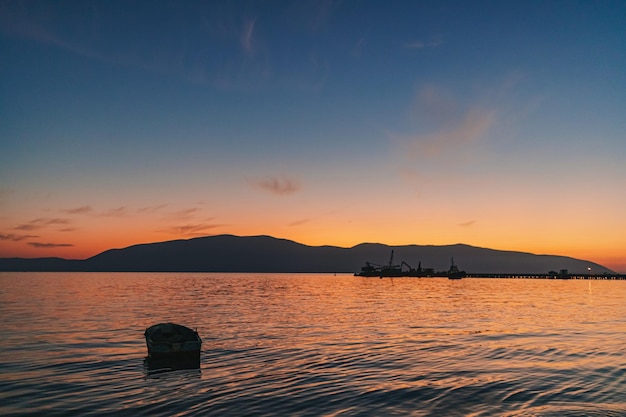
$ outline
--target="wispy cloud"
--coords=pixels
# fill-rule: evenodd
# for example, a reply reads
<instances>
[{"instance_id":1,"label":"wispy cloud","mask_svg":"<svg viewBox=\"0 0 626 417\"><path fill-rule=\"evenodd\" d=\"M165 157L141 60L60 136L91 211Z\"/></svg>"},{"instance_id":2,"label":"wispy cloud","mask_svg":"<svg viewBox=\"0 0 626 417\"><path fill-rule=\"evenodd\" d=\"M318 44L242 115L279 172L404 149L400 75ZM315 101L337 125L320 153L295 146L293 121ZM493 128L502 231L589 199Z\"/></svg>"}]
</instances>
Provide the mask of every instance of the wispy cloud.
<instances>
[{"instance_id":1,"label":"wispy cloud","mask_svg":"<svg viewBox=\"0 0 626 417\"><path fill-rule=\"evenodd\" d=\"M341 5L341 0L299 0L294 2L290 10L289 17L293 25L297 25L300 29L302 27L314 33L326 30L335 13L336 9Z\"/></svg>"},{"instance_id":2,"label":"wispy cloud","mask_svg":"<svg viewBox=\"0 0 626 417\"><path fill-rule=\"evenodd\" d=\"M163 213L163 219L169 222L184 223L188 223L193 221L194 223L198 222L197 217L203 214L204 210L199 207L192 207L171 211ZM208 217L201 221L205 223L210 222L215 218L213 217Z\"/></svg>"},{"instance_id":3,"label":"wispy cloud","mask_svg":"<svg viewBox=\"0 0 626 417\"><path fill-rule=\"evenodd\" d=\"M476 144L486 137L489 131L496 121L496 111L484 107L477 103L464 104L450 95L431 85L427 85L418 91L415 102L412 109L411 116L420 128L419 132L402 134L391 132L389 136L401 147L404 154L413 159L430 159L443 156L458 155L460 150Z\"/></svg>"},{"instance_id":4,"label":"wispy cloud","mask_svg":"<svg viewBox=\"0 0 626 417\"><path fill-rule=\"evenodd\" d=\"M207 56L203 61L199 62L187 71L189 76L204 84L207 83L224 90L258 90L271 82L272 68L268 51L267 41L262 34L262 21L256 17L246 16L242 17L238 15L236 19L227 18L223 21L215 22L215 26L221 27L219 36L215 40L223 45L226 49L237 48L224 55L218 61L212 56ZM233 25L234 21L241 22Z\"/></svg>"},{"instance_id":5,"label":"wispy cloud","mask_svg":"<svg viewBox=\"0 0 626 417\"><path fill-rule=\"evenodd\" d=\"M32 246L36 248L50 248L67 247L71 247L75 246L73 244L63 243L52 243L32 242L28 242L28 245Z\"/></svg>"},{"instance_id":6,"label":"wispy cloud","mask_svg":"<svg viewBox=\"0 0 626 417\"><path fill-rule=\"evenodd\" d=\"M256 18L247 18L243 20L242 30L240 36L240 44L244 52L248 55L253 55L255 51L254 48L254 39L253 37L256 20Z\"/></svg>"},{"instance_id":7,"label":"wispy cloud","mask_svg":"<svg viewBox=\"0 0 626 417\"><path fill-rule=\"evenodd\" d=\"M292 194L298 192L301 188L300 184L296 180L289 178L285 176L277 176L260 179L252 182L254 186L260 189L274 194L283 196Z\"/></svg>"},{"instance_id":8,"label":"wispy cloud","mask_svg":"<svg viewBox=\"0 0 626 417\"><path fill-rule=\"evenodd\" d=\"M404 43L404 47L408 49L417 49L432 48L437 47L443 44L443 39L440 37L433 37L426 41L419 40L415 40Z\"/></svg>"},{"instance_id":9,"label":"wispy cloud","mask_svg":"<svg viewBox=\"0 0 626 417\"><path fill-rule=\"evenodd\" d=\"M130 215L131 214L129 210L126 206L121 206L119 207L110 209L104 212L99 214L99 216L106 217L126 217Z\"/></svg>"},{"instance_id":10,"label":"wispy cloud","mask_svg":"<svg viewBox=\"0 0 626 417\"><path fill-rule=\"evenodd\" d=\"M365 37L361 37L353 46L350 53L353 57L358 58L361 56L365 43Z\"/></svg>"},{"instance_id":11,"label":"wispy cloud","mask_svg":"<svg viewBox=\"0 0 626 417\"><path fill-rule=\"evenodd\" d=\"M438 123L443 126L455 123L459 115L460 105L449 92L443 90L431 84L428 84L421 87L417 93L412 108L412 115L419 118L422 121L426 120Z\"/></svg>"},{"instance_id":12,"label":"wispy cloud","mask_svg":"<svg viewBox=\"0 0 626 417\"><path fill-rule=\"evenodd\" d=\"M494 123L495 119L495 112L478 108L472 108L466 112L462 120L454 127L443 129L435 132L405 137L409 154L413 156L420 156L433 157L467 144L470 144L483 137Z\"/></svg>"},{"instance_id":13,"label":"wispy cloud","mask_svg":"<svg viewBox=\"0 0 626 417\"><path fill-rule=\"evenodd\" d=\"M463 227L469 227L475 224L476 222L476 220L471 220L466 222L458 224L458 226Z\"/></svg>"},{"instance_id":14,"label":"wispy cloud","mask_svg":"<svg viewBox=\"0 0 626 417\"><path fill-rule=\"evenodd\" d=\"M169 43L159 48L153 48L145 41L152 38L151 33L139 29L124 43L106 41L110 39L118 39L115 31L123 22L118 21L119 14L111 10L107 2L78 2L72 10L81 19L69 19L63 5L56 2L15 2L0 2L0 31L12 37L19 37L64 50L85 58L117 66L138 68L145 71L163 74L174 74L191 82L218 86L222 84L217 73L220 66L209 52L203 52L187 46L195 43L202 44L206 42L207 31L214 36L212 40L222 42L224 38L211 32L213 22L205 22L208 15L219 21L229 21L234 11L219 4L204 4L191 12L195 14L189 23L195 27L179 34L174 32ZM254 24L250 25L245 21L242 33L237 24L233 24L228 37L228 44L239 36L241 45L250 53L255 46L253 35ZM224 71L231 71L237 63L228 61L225 65ZM127 10L129 14L125 18L133 19L134 10ZM229 86L237 81L229 78ZM154 33L155 37L163 33Z\"/></svg>"},{"instance_id":15,"label":"wispy cloud","mask_svg":"<svg viewBox=\"0 0 626 417\"><path fill-rule=\"evenodd\" d=\"M162 205L150 206L144 207L137 209L137 213L142 214L148 214L157 212L163 209L169 205L167 204L160 204Z\"/></svg>"},{"instance_id":16,"label":"wispy cloud","mask_svg":"<svg viewBox=\"0 0 626 417\"><path fill-rule=\"evenodd\" d=\"M289 226L298 226L310 222L310 219L302 219L291 222L287 225Z\"/></svg>"},{"instance_id":17,"label":"wispy cloud","mask_svg":"<svg viewBox=\"0 0 626 417\"><path fill-rule=\"evenodd\" d=\"M193 224L189 224L175 225L165 229L159 231L164 232L169 234L187 236L201 236L206 235L213 229L225 226L227 226L226 224L204 223L197 223Z\"/></svg>"},{"instance_id":18,"label":"wispy cloud","mask_svg":"<svg viewBox=\"0 0 626 417\"><path fill-rule=\"evenodd\" d=\"M398 167L398 174L415 189L416 195L421 195L425 187L431 186L437 183L459 184L461 180L475 170L475 164L488 157L488 146L491 132L498 122L498 113L481 100L456 99L452 96L432 86L426 86L417 92L415 101L410 113L409 126L415 127L403 133L388 131L388 136L401 163Z\"/></svg>"},{"instance_id":19,"label":"wispy cloud","mask_svg":"<svg viewBox=\"0 0 626 417\"><path fill-rule=\"evenodd\" d=\"M99 211L95 209L90 205L86 205L78 207L59 210L63 213L73 215L89 215L103 217L126 217L135 214L149 214L157 212L168 206L168 204L163 204L159 205L142 207L137 209L126 206L115 207L104 211Z\"/></svg>"},{"instance_id":20,"label":"wispy cloud","mask_svg":"<svg viewBox=\"0 0 626 417\"><path fill-rule=\"evenodd\" d=\"M36 238L40 237L36 235L21 235L9 233L7 234L0 234L0 240L17 241L21 241L27 239Z\"/></svg>"},{"instance_id":21,"label":"wispy cloud","mask_svg":"<svg viewBox=\"0 0 626 417\"><path fill-rule=\"evenodd\" d=\"M93 210L91 206L85 205L87 206L84 206L68 209L61 210L61 212L69 214L88 214L92 212Z\"/></svg>"},{"instance_id":22,"label":"wispy cloud","mask_svg":"<svg viewBox=\"0 0 626 417\"><path fill-rule=\"evenodd\" d=\"M53 225L66 225L72 223L68 219L58 218L37 218L26 223L18 225L19 226L14 227L14 230L28 231L41 229Z\"/></svg>"},{"instance_id":23,"label":"wispy cloud","mask_svg":"<svg viewBox=\"0 0 626 417\"><path fill-rule=\"evenodd\" d=\"M176 211L171 213L171 217L178 218L190 218L199 213L202 209L195 207L193 208L189 208Z\"/></svg>"},{"instance_id":24,"label":"wispy cloud","mask_svg":"<svg viewBox=\"0 0 626 417\"><path fill-rule=\"evenodd\" d=\"M63 11L58 5L49 3L11 2L4 2L0 11L0 30L12 36L26 38L40 43L54 46L91 59L109 63L119 63L120 59L110 54L104 54L84 40L94 37L87 29L90 24L77 25L71 29L81 30L80 40L73 39L65 33L60 28L68 29L60 24ZM78 13L83 13L83 17L93 25L97 18L92 7L87 5Z\"/></svg>"}]
</instances>

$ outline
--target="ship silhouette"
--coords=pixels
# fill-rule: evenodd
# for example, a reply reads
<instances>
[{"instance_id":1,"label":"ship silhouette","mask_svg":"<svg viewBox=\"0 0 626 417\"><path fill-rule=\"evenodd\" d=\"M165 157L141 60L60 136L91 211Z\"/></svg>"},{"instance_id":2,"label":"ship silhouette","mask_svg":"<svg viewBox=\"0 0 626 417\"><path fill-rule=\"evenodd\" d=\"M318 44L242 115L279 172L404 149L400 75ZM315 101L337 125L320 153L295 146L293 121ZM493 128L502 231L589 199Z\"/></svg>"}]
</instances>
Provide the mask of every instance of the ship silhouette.
<instances>
[{"instance_id":1,"label":"ship silhouette","mask_svg":"<svg viewBox=\"0 0 626 417\"><path fill-rule=\"evenodd\" d=\"M389 262L385 265L376 264L371 262L366 262L359 272L355 273L355 276L370 277L377 277L381 278L386 277L447 277L450 279L460 279L466 276L466 272L458 269L452 257L451 261L451 265L448 271L437 271L433 268L422 268L420 260L417 268L413 268L407 262L403 261L399 264L394 264L394 250L392 250Z\"/></svg>"}]
</instances>

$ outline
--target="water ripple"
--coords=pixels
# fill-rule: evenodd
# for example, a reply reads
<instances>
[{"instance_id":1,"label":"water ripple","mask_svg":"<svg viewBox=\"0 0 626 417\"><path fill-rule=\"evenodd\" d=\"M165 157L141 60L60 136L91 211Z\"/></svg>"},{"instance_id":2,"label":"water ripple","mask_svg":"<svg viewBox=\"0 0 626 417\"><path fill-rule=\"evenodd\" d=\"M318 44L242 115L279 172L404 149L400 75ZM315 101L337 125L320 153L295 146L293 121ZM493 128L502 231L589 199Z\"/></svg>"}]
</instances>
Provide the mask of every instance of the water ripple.
<instances>
[{"instance_id":1,"label":"water ripple","mask_svg":"<svg viewBox=\"0 0 626 417\"><path fill-rule=\"evenodd\" d=\"M348 276L308 275L130 274L25 274L17 280L10 274L0 274L4 290L0 295L0 333L7 335L0 343L0 414L12 416L45 415L248 416L392 416L626 416L626 336L626 289L623 282L597 282L591 300L587 283L511 280L464 280L452 286L447 280L370 280ZM144 363L143 329L154 322L171 320L197 326L204 340L200 369L152 369ZM174 300L185 309L154 310Z\"/></svg>"}]
</instances>

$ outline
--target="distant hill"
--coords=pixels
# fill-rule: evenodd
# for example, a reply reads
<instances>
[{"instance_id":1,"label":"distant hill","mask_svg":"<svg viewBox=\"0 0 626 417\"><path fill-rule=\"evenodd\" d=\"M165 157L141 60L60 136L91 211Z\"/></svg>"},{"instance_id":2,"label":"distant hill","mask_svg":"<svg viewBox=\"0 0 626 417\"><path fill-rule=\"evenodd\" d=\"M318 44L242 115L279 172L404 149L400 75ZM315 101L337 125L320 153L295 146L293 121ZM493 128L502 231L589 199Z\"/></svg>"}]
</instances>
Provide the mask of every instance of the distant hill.
<instances>
[{"instance_id":1,"label":"distant hill","mask_svg":"<svg viewBox=\"0 0 626 417\"><path fill-rule=\"evenodd\" d=\"M0 271L32 271L37 272L60 271L80 271L84 261L76 260L68 260L60 258L0 258Z\"/></svg>"},{"instance_id":2,"label":"distant hill","mask_svg":"<svg viewBox=\"0 0 626 417\"><path fill-rule=\"evenodd\" d=\"M472 273L546 273L552 270L568 269L571 273L586 273L590 267L594 273L612 273L613 271L593 262L555 255L537 255L529 253L488 249L459 244L442 246L422 245L391 246L374 243L365 243L349 248L330 246L309 246L288 240L265 236L242 237L230 235L214 236L136 245L121 249L111 249L84 260L67 260L59 258L0 258L0 271L65 271L188 272L357 272L366 261L387 265L392 249L395 254L394 263L405 262L415 268L420 261L423 268L433 268L437 270L448 270L452 256L459 268Z\"/></svg>"}]
</instances>

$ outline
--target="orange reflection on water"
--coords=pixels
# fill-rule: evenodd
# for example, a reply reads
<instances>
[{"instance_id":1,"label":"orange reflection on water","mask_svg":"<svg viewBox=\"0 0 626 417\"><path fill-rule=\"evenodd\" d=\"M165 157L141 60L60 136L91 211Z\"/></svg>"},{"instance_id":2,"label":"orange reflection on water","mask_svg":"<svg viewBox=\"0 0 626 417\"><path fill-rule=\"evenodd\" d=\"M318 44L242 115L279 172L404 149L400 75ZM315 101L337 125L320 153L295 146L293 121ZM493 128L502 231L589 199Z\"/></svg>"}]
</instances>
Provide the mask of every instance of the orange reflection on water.
<instances>
[{"instance_id":1,"label":"orange reflection on water","mask_svg":"<svg viewBox=\"0 0 626 417\"><path fill-rule=\"evenodd\" d=\"M281 409L285 414L296 413L299 399L307 404L331 397L358 408L378 401L402 414L415 409L414 400L434 413L451 404L473 404L473 411L485 404L525 407L546 405L543 398L568 398L582 386L586 387L575 400L606 403L619 400L617 388L626 381L618 363L623 359L626 287L621 281L468 279L363 278L346 275L314 274L56 273L52 274L4 273L0 275L0 332L7 336L0 341L0 372L12 371L2 379L47 393L46 402L31 405L34 409L52 404L63 409L77 409L83 401L94 398L101 410L126 402L142 407L165 395L181 400L181 386L193 393L193 410L219 406L237 415L236 404L268 402L265 406L274 407L278 398L296 407ZM197 328L204 342L200 371L157 383L147 380L143 360L147 354L142 331L151 324L169 321ZM350 402L362 398L364 404Z\"/></svg>"}]
</instances>

